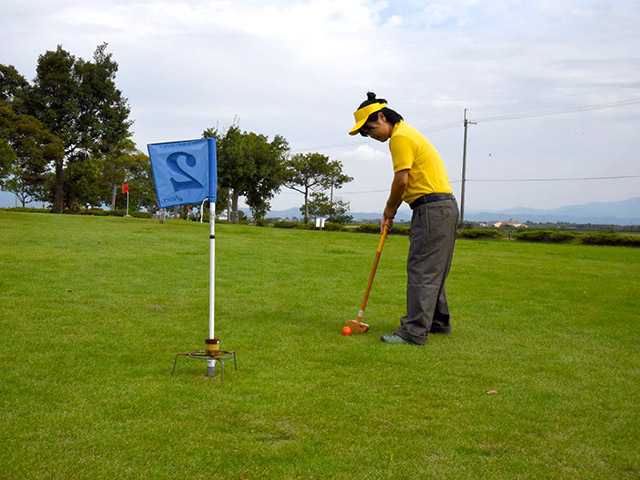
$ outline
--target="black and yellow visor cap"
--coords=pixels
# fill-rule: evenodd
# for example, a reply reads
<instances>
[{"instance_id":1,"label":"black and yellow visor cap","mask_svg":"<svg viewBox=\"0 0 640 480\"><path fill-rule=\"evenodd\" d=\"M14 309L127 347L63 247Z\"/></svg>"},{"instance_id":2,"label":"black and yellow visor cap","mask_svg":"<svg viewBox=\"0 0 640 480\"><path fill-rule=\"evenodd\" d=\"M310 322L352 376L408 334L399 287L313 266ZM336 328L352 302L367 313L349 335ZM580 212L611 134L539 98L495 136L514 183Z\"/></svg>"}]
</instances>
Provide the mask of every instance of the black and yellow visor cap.
<instances>
[{"instance_id":1,"label":"black and yellow visor cap","mask_svg":"<svg viewBox=\"0 0 640 480\"><path fill-rule=\"evenodd\" d=\"M349 132L350 135L356 135L365 123L371 114L381 110L386 107L386 103L373 103L357 110L354 114L356 124Z\"/></svg>"}]
</instances>

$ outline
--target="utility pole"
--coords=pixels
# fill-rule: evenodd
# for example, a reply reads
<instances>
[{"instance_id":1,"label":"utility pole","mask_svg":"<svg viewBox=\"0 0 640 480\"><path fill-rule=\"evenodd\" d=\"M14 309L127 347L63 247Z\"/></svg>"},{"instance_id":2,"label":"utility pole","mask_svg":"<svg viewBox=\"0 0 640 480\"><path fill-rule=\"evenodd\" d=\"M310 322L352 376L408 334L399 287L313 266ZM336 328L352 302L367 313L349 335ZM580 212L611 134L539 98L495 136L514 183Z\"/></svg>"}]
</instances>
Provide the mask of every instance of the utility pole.
<instances>
[{"instance_id":1,"label":"utility pole","mask_svg":"<svg viewBox=\"0 0 640 480\"><path fill-rule=\"evenodd\" d=\"M462 171L461 194L460 221L460 225L462 225L464 221L465 190L466 174L466 163L467 141L467 130L469 124L475 125L478 123L467 120L467 109L464 109L464 129L463 152Z\"/></svg>"}]
</instances>

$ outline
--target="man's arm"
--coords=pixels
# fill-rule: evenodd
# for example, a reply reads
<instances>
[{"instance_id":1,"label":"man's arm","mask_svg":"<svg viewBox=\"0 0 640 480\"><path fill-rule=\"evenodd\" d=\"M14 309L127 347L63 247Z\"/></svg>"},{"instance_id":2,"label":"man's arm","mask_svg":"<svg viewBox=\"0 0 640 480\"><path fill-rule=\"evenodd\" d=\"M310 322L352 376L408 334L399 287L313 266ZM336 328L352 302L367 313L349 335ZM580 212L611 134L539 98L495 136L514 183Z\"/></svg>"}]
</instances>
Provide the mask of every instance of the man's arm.
<instances>
[{"instance_id":1,"label":"man's arm","mask_svg":"<svg viewBox=\"0 0 640 480\"><path fill-rule=\"evenodd\" d=\"M395 173L390 192L383 214L383 225L386 224L389 229L393 224L393 219L395 216L398 209L402 202L402 197L407 187L409 179L409 169L401 170Z\"/></svg>"}]
</instances>

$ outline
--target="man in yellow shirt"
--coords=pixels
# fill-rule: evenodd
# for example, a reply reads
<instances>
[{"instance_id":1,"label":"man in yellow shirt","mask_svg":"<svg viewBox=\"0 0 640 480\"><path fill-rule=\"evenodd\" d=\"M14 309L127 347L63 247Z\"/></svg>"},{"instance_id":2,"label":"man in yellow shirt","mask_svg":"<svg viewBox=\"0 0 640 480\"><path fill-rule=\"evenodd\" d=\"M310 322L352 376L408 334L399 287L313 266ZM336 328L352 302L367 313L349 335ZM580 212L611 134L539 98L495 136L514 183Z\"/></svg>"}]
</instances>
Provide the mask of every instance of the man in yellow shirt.
<instances>
[{"instance_id":1,"label":"man in yellow shirt","mask_svg":"<svg viewBox=\"0 0 640 480\"><path fill-rule=\"evenodd\" d=\"M391 343L423 345L427 343L429 333L450 333L451 327L445 287L445 282L451 266L458 219L458 209L443 162L438 152L424 136L403 121L403 116L388 108L384 99L376 99L375 93L369 92L366 99L354 114L356 125L349 131L350 135L360 134L385 143L388 139L393 163L394 175L388 199L383 214L383 222L390 229L398 208L403 201L407 202L413 211L411 223L409 256L407 262L407 313L401 320L401 324L395 332L381 337L382 342Z\"/></svg>"}]
</instances>

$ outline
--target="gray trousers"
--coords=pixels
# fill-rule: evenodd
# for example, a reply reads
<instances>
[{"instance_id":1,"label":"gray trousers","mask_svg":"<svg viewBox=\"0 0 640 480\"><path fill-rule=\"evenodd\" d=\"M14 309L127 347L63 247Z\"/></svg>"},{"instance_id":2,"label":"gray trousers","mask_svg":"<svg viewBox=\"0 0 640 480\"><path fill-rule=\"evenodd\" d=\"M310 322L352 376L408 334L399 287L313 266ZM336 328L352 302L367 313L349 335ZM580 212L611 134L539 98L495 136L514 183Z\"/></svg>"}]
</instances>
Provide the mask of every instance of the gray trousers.
<instances>
[{"instance_id":1,"label":"gray trousers","mask_svg":"<svg viewBox=\"0 0 640 480\"><path fill-rule=\"evenodd\" d=\"M426 344L429 332L449 333L450 329L450 316L446 297L445 282L451 266L455 242L458 217L458 207L455 200L449 199L419 205L413 212L410 235L410 247L407 265L407 315L401 319L401 326L394 332L409 341L419 344Z\"/></svg>"}]
</instances>

